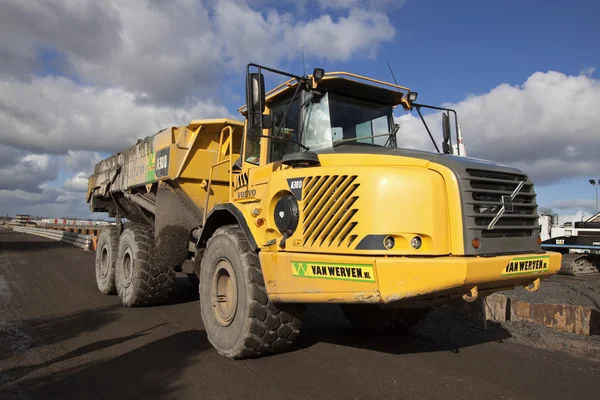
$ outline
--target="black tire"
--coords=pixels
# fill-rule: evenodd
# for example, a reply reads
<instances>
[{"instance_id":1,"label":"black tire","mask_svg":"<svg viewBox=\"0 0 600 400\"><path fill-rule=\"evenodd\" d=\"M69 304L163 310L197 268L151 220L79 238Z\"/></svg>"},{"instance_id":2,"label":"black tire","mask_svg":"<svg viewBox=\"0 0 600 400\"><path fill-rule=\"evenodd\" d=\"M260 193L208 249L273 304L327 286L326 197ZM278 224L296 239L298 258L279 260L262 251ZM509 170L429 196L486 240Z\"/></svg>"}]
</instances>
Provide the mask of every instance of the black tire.
<instances>
[{"instance_id":1,"label":"black tire","mask_svg":"<svg viewBox=\"0 0 600 400\"><path fill-rule=\"evenodd\" d=\"M128 307L146 306L159 304L165 302L171 293L175 275L174 269L165 266L155 265L154 250L154 235L150 228L139 225L130 225L124 229L120 237L115 275L116 289L124 305Z\"/></svg>"},{"instance_id":2,"label":"black tire","mask_svg":"<svg viewBox=\"0 0 600 400\"><path fill-rule=\"evenodd\" d=\"M299 335L301 324L299 316L302 312L302 307L284 306L276 305L269 300L266 290L258 256L251 248L241 228L236 225L229 225L217 229L209 240L201 262L200 279L200 292L201 314L208 339L219 354L235 359L251 358L280 351L290 346ZM220 277L227 280L231 293L227 298L220 296L221 301L217 301L221 279L215 277ZM234 309L229 313L221 312L219 303L225 303ZM222 314L230 317L226 319L218 316Z\"/></svg>"},{"instance_id":3,"label":"black tire","mask_svg":"<svg viewBox=\"0 0 600 400\"><path fill-rule=\"evenodd\" d=\"M401 308L389 309L370 304L345 304L340 306L346 319L348 319L358 330L380 333L390 331L403 331L416 325L425 318L430 309L428 308L421 308L415 309Z\"/></svg>"},{"instance_id":4,"label":"black tire","mask_svg":"<svg viewBox=\"0 0 600 400\"><path fill-rule=\"evenodd\" d=\"M116 227L110 226L102 229L98 237L96 251L96 258L95 265L97 286L101 293L108 295L112 295L117 294L115 282L115 269L118 251L118 243L119 235Z\"/></svg>"}]
</instances>

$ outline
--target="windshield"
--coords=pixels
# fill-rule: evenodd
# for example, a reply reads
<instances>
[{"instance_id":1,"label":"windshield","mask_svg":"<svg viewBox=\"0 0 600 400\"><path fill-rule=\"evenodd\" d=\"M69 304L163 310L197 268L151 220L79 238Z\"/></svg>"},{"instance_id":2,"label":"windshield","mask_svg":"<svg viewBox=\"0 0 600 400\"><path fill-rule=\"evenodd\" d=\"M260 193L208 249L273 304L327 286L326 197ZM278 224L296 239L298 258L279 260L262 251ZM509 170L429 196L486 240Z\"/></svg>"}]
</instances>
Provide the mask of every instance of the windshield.
<instances>
[{"instance_id":1,"label":"windshield","mask_svg":"<svg viewBox=\"0 0 600 400\"><path fill-rule=\"evenodd\" d=\"M344 142L348 142L352 144L359 143L381 146L385 146L390 142L391 125L393 121L392 107L362 101L333 93L328 93L321 97L315 95L307 106L304 116L303 127L303 144L313 151L326 148L330 148Z\"/></svg>"}]
</instances>

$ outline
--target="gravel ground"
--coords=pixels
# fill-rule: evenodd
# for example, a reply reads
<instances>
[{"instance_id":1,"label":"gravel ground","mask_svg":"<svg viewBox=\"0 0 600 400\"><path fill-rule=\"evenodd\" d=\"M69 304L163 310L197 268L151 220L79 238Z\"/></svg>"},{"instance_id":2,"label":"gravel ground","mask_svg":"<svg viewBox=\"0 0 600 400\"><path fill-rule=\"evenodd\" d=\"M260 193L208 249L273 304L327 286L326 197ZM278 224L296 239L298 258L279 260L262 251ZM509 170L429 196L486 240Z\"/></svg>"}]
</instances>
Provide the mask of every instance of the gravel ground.
<instances>
[{"instance_id":1,"label":"gravel ground","mask_svg":"<svg viewBox=\"0 0 600 400\"><path fill-rule=\"evenodd\" d=\"M528 341L541 343L546 333L520 335L494 325L484 332L476 321L469 321L445 308L437 309L419 326L404 334L368 335L356 331L342 318L338 307L310 306L305 326L296 345L287 352L254 360L234 361L219 356L207 341L200 317L197 292L184 275L179 274L173 303L165 306L134 309L124 308L117 297L101 295L95 286L93 253L37 237L0 229L0 399L119 399L123 398L174 399L218 398L229 399L366 399L375 398L446 399L450 398L487 399L538 399L559 398L596 399L600 390L600 363L574 352L549 350L538 343L522 345Z\"/></svg>"}]
</instances>

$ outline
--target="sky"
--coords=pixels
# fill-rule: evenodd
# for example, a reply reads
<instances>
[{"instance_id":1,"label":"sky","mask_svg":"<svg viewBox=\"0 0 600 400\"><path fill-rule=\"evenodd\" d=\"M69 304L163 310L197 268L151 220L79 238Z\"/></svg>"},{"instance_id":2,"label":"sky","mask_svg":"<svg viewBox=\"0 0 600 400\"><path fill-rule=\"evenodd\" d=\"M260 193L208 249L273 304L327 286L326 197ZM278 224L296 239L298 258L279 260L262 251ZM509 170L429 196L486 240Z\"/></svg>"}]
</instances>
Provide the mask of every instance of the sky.
<instances>
[{"instance_id":1,"label":"sky","mask_svg":"<svg viewBox=\"0 0 600 400\"><path fill-rule=\"evenodd\" d=\"M522 169L535 181L539 204L559 214L563 222L577 220L596 212L595 189L587 180L600 178L600 42L600 0L554 1L388 0L126 0L0 0L0 215L22 213L52 217L105 218L104 213L91 215L85 200L86 181L97 161L167 127L186 124L193 119L224 117L241 118L236 109L244 103L245 65L251 61L302 75L302 47L308 73L317 66L329 71L348 71L391 82L388 61L399 83L419 93L419 102L456 108L468 156L496 161ZM398 135L401 146L434 150L416 114L397 111L395 116L401 127ZM438 115L428 115L433 131L439 130Z\"/></svg>"}]
</instances>

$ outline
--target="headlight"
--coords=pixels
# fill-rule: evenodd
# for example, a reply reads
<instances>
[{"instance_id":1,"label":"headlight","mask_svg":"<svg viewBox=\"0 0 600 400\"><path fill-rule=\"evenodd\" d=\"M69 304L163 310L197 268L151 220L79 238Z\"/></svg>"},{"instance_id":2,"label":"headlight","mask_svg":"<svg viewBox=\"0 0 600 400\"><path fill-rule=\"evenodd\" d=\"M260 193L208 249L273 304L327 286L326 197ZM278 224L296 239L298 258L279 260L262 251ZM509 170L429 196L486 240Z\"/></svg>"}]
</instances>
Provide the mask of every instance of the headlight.
<instances>
[{"instance_id":1,"label":"headlight","mask_svg":"<svg viewBox=\"0 0 600 400\"><path fill-rule=\"evenodd\" d=\"M297 199L291 194L286 194L279 199L275 206L274 215L275 225L281 233L290 236L293 234L297 227L299 219L299 209Z\"/></svg>"}]
</instances>

